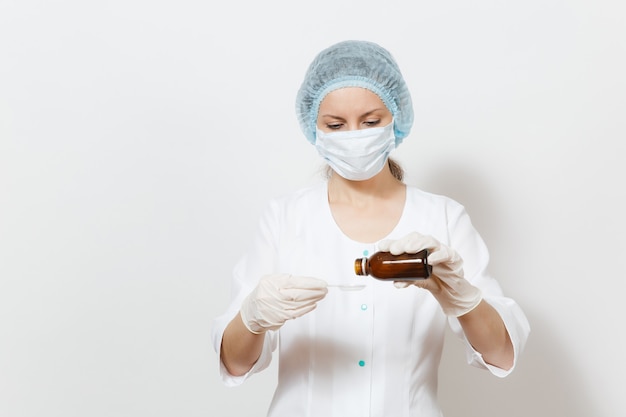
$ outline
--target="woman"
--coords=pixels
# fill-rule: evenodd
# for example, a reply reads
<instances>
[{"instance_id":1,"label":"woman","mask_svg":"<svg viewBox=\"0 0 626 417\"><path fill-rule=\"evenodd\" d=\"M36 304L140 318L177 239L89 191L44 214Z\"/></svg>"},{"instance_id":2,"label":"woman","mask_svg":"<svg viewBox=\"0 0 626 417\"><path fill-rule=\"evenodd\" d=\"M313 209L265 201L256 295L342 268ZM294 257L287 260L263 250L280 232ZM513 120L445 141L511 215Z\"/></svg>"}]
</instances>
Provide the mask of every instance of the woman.
<instances>
[{"instance_id":1,"label":"woman","mask_svg":"<svg viewBox=\"0 0 626 417\"><path fill-rule=\"evenodd\" d=\"M503 378L512 371L529 334L528 322L516 302L503 296L500 286L487 272L488 251L462 206L449 198L424 192L402 183L402 169L388 156L409 133L414 118L410 95L397 64L389 52L372 42L346 40L322 51L310 65L297 96L297 111L302 130L331 168L326 182L271 201L260 221L258 232L245 256L234 267L233 297L227 311L213 322L212 335L214 346L219 355L221 376L227 385L237 385L268 366L278 346L279 380L268 416L441 416L437 400L437 374L447 324L465 342L469 362ZM429 263L434 267L430 279L392 283L355 275L353 260L381 250L396 254L429 249Z\"/></svg>"}]
</instances>

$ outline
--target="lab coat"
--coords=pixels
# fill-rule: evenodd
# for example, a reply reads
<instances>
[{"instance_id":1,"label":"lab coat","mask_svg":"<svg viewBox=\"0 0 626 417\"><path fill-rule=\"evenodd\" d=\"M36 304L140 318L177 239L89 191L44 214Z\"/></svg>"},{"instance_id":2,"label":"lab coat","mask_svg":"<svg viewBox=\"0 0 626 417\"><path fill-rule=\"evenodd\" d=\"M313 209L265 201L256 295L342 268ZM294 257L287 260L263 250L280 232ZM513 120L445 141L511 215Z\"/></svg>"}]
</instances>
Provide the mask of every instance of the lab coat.
<instances>
[{"instance_id":1,"label":"lab coat","mask_svg":"<svg viewBox=\"0 0 626 417\"><path fill-rule=\"evenodd\" d=\"M313 311L297 319L287 321L280 330L267 332L261 357L246 375L236 377L229 374L220 361L220 372L223 382L229 386L239 385L252 375L268 367L278 347L278 384L268 413L268 417L361 417L365 416L396 417L437 417L442 415L437 400L438 369L447 325L465 342L468 363L485 369L500 378L508 375L513 369L506 371L487 364L465 339L457 319L445 317L438 303L428 291L412 286L398 290L392 283L354 274L354 260L377 252L377 242L365 243L355 241L343 234L333 219L327 199L327 182L323 183L271 200L260 219L258 230L247 252L234 267L231 300L225 312L213 321L212 342L219 357L221 339L225 328L238 312L242 301L253 289L263 274L284 273L322 278L330 284L365 284L364 290L350 291L330 287L326 296ZM413 231L432 236L458 251L464 261L465 278L482 290L484 297L501 315L513 343L516 363L530 331L526 317L515 301L503 296L500 285L487 272L489 256L485 244L473 226L464 207L452 199L407 186L405 207L397 225L386 238L398 239Z\"/></svg>"}]
</instances>

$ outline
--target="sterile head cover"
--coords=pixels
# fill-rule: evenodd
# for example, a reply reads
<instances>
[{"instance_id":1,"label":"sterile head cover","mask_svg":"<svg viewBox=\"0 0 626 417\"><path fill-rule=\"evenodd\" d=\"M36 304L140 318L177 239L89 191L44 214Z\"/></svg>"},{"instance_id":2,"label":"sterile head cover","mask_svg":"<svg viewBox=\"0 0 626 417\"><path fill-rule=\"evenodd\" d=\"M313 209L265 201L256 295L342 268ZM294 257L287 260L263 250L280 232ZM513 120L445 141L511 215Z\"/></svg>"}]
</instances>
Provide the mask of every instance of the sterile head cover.
<instances>
[{"instance_id":1,"label":"sterile head cover","mask_svg":"<svg viewBox=\"0 0 626 417\"><path fill-rule=\"evenodd\" d=\"M388 51L375 43L364 41L349 40L338 43L320 52L309 66L296 98L296 111L301 128L308 140L315 145L316 138L316 125L320 103L328 93L343 87L360 87L368 89L379 96L393 116L396 147L408 135L413 123L413 108L410 94L396 61Z\"/></svg>"}]
</instances>

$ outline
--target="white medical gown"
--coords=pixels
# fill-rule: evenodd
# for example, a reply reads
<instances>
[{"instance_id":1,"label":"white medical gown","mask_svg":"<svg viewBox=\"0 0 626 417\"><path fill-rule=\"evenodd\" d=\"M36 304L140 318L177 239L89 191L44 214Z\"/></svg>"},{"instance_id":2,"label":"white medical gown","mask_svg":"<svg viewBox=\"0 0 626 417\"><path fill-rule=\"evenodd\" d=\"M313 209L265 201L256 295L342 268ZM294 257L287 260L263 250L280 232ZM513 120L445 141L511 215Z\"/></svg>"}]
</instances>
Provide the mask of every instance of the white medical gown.
<instances>
[{"instance_id":1,"label":"white medical gown","mask_svg":"<svg viewBox=\"0 0 626 417\"><path fill-rule=\"evenodd\" d=\"M437 302L428 291L414 287L398 289L392 283L354 274L354 259L377 252L377 244L357 242L344 235L333 219L327 199L327 183L323 183L271 201L261 218L258 231L249 249L234 268L231 301L225 313L213 320L212 341L218 355L224 329L237 313L244 297L253 289L263 274L284 273L322 278L330 284L366 284L362 291L344 291L338 288L329 288L328 294L311 313L287 322L280 330L267 332L263 352L248 374L238 377L229 375L220 361L220 373L225 385L239 385L253 374L267 368L278 347L279 368L277 388L268 413L270 417L302 416L317 417L409 416L438 417L441 413L437 400L438 369L447 324L465 341L457 318L446 318ZM449 198L424 192L407 186L406 202L400 221L386 238L398 239L413 231L432 236L458 251L464 260L465 278L482 290L484 297L499 313L504 321L514 347L516 361L524 346L530 330L526 317L515 301L503 296L500 286L487 272L489 256L485 244L473 226L463 206ZM468 363L486 369L498 377L505 377L509 372L486 364L480 355L465 340Z\"/></svg>"}]
</instances>

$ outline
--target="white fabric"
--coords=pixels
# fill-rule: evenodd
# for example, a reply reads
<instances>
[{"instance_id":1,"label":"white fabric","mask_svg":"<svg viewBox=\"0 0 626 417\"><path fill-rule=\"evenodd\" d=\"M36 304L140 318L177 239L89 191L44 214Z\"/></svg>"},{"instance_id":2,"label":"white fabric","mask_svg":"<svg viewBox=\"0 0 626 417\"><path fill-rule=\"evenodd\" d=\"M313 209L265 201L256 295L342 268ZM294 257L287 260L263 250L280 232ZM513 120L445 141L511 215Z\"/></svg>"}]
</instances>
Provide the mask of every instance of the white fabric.
<instances>
[{"instance_id":1,"label":"white fabric","mask_svg":"<svg viewBox=\"0 0 626 417\"><path fill-rule=\"evenodd\" d=\"M389 155L395 148L394 123L393 121L386 126L374 128L368 128L357 130L325 132L317 128L315 146L321 156L337 174L349 180L358 181L369 179L379 173L387 162Z\"/></svg>"},{"instance_id":2,"label":"white fabric","mask_svg":"<svg viewBox=\"0 0 626 417\"><path fill-rule=\"evenodd\" d=\"M237 314L243 300L256 286L260 278L267 273L286 273L316 277L333 284L365 283L366 289L359 291L343 291L332 287L315 310L294 320L288 320L279 331L268 331L265 336L265 346L260 358L248 374L237 378L231 375L220 365L221 377L226 385L235 386L268 366L277 347L279 351L279 382L267 416L349 417L353 416L438 417L441 413L437 400L437 377L447 323L461 339L465 340L457 319L445 317L438 303L428 291L409 291L395 288L392 283L356 275L353 268L354 259L376 252L378 245L355 242L344 235L333 220L327 200L327 189L325 183L271 201L260 222L258 232L246 254L235 266L232 284L232 299L225 313L215 319L211 331L214 348L219 355L222 335L227 324ZM409 187L403 214L395 228L386 238L397 239L413 231L430 235L456 250L464 258L465 278L481 290L484 297L502 316L514 346L516 360L524 346L530 329L525 316L514 300L503 296L500 286L486 271L489 258L485 245L473 227L464 208L449 198L431 194ZM511 373L486 364L466 341L468 363L487 369L496 376L503 377Z\"/></svg>"}]
</instances>

